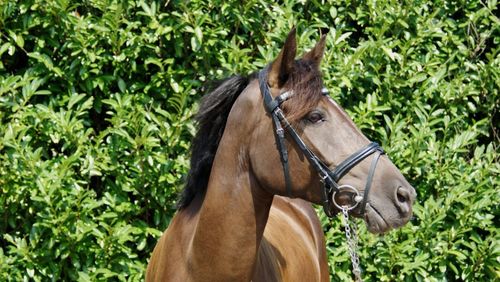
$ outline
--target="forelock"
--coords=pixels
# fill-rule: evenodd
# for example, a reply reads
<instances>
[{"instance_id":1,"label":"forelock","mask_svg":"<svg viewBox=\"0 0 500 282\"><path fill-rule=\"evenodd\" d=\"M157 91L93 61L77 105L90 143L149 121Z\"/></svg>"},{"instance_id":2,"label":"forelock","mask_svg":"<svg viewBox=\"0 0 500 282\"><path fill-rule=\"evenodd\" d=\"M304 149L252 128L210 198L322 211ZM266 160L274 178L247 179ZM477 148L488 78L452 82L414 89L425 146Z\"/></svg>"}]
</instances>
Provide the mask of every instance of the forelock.
<instances>
[{"instance_id":1,"label":"forelock","mask_svg":"<svg viewBox=\"0 0 500 282\"><path fill-rule=\"evenodd\" d=\"M293 97L285 102L283 105L283 109L286 114L288 119L292 122L296 121L301 118L317 106L322 96L322 91L323 85L321 72L317 66L309 61L299 60L295 62L294 70L290 75L287 82L284 86L284 89L288 91L293 91Z\"/></svg>"}]
</instances>

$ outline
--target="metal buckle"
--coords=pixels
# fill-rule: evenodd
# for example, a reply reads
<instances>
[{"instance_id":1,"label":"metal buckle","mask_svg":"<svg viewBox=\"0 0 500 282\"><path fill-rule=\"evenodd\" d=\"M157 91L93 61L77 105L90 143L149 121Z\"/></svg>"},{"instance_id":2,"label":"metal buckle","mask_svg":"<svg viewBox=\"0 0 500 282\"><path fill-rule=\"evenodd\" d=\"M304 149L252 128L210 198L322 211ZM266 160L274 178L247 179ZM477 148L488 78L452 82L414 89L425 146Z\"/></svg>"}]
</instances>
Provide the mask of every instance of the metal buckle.
<instances>
[{"instance_id":1,"label":"metal buckle","mask_svg":"<svg viewBox=\"0 0 500 282\"><path fill-rule=\"evenodd\" d=\"M276 133L280 138L284 138L284 129L281 127L280 127L276 129Z\"/></svg>"},{"instance_id":2,"label":"metal buckle","mask_svg":"<svg viewBox=\"0 0 500 282\"><path fill-rule=\"evenodd\" d=\"M343 210L344 209L348 211L355 209L359 204L362 201L363 197L362 197L357 189L350 185L345 184L338 187L337 191L335 191L332 195L332 202L339 210ZM342 190L349 190L353 192L354 192L355 196L354 195L353 199L355 203L351 206L342 205L344 206L342 206L337 203L335 199L335 195L338 193L342 192Z\"/></svg>"}]
</instances>

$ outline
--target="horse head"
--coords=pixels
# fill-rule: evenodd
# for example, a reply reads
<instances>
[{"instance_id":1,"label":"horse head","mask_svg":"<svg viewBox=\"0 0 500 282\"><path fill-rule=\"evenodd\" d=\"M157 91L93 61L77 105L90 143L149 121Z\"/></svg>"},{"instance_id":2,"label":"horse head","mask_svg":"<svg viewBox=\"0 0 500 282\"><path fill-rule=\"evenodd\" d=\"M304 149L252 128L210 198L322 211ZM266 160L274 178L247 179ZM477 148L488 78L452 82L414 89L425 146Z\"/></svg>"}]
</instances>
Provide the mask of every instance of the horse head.
<instances>
[{"instance_id":1,"label":"horse head","mask_svg":"<svg viewBox=\"0 0 500 282\"><path fill-rule=\"evenodd\" d=\"M328 215L335 214L341 208L349 209L351 215L365 219L369 232L380 233L402 226L411 218L412 206L416 196L414 189L378 145L371 143L356 126L343 109L332 99L325 92L319 67L324 53L326 36L324 35L312 50L308 52L300 59L296 60L296 34L294 29L289 34L283 48L277 57L259 76L259 80L252 81L234 105L228 120L228 126L238 127L242 124L240 120L251 121L252 126L241 132L241 138L245 139L247 154L255 180L263 190L273 194L299 198L318 204L323 204Z\"/></svg>"}]
</instances>

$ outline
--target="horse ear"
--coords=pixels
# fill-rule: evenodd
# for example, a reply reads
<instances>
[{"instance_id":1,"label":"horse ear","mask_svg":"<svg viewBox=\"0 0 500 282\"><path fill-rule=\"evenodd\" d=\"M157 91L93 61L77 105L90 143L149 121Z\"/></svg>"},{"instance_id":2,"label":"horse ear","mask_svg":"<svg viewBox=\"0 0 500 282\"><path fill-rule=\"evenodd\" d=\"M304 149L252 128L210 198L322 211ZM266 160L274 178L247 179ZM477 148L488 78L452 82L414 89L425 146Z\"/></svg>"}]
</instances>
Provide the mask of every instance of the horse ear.
<instances>
[{"instance_id":1,"label":"horse ear","mask_svg":"<svg viewBox=\"0 0 500 282\"><path fill-rule=\"evenodd\" d=\"M273 62L270 67L268 78L268 83L271 88L279 88L284 85L293 69L296 53L296 28L294 27L289 33L286 40L283 48L280 52L278 56Z\"/></svg>"},{"instance_id":2,"label":"horse ear","mask_svg":"<svg viewBox=\"0 0 500 282\"><path fill-rule=\"evenodd\" d=\"M314 48L304 55L302 59L306 61L311 61L315 64L313 65L319 66L324 54L326 42L326 37L327 33L322 35L319 41L315 46Z\"/></svg>"}]
</instances>

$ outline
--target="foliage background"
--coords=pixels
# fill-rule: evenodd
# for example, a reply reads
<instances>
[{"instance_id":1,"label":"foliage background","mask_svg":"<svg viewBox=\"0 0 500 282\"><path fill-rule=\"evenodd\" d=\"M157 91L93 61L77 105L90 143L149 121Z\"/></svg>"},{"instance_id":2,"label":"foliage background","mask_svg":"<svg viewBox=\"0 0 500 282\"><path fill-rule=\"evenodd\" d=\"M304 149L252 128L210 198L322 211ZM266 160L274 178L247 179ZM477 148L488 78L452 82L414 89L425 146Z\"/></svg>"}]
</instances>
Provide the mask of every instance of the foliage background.
<instances>
[{"instance_id":1,"label":"foliage background","mask_svg":"<svg viewBox=\"0 0 500 282\"><path fill-rule=\"evenodd\" d=\"M174 213L174 203L187 169L190 139L195 129L191 118L208 81L234 73L247 74L259 69L276 56L287 33L293 25L298 25L300 51L309 49L319 37L319 30L329 28L326 56L322 66L325 82L334 98L344 106L364 133L383 144L391 157L419 192L414 220L404 228L381 237L370 235L360 223L360 253L366 281L479 281L500 279L498 134L500 73L499 47L500 33L497 1L293 1L228 1L56 0L0 0L0 281L142 280L147 261L156 241ZM350 265L339 218L329 222L318 209L324 224L332 281L349 281Z\"/></svg>"}]
</instances>

